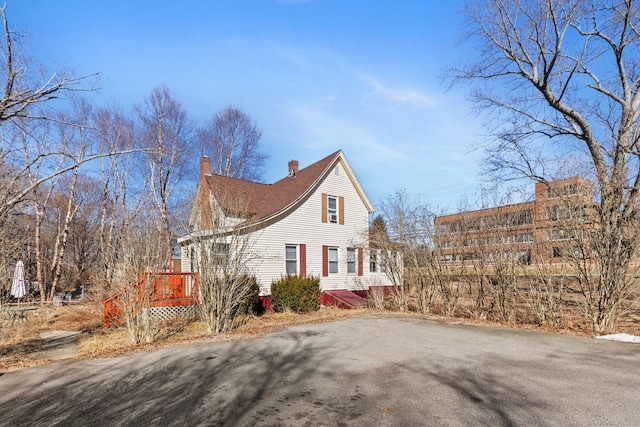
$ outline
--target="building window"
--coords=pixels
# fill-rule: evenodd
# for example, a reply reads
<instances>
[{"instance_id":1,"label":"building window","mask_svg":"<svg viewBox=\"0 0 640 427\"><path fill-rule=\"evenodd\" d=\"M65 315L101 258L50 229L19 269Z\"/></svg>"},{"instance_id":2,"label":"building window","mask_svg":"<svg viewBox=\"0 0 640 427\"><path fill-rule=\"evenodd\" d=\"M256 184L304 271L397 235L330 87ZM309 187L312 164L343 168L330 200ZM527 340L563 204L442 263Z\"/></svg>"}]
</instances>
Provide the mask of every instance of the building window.
<instances>
[{"instance_id":1,"label":"building window","mask_svg":"<svg viewBox=\"0 0 640 427\"><path fill-rule=\"evenodd\" d=\"M328 248L328 256L329 272L330 274L334 273L338 273L338 248Z\"/></svg>"},{"instance_id":2,"label":"building window","mask_svg":"<svg viewBox=\"0 0 640 427\"><path fill-rule=\"evenodd\" d=\"M533 242L533 233L526 233L522 234L519 234L517 238L519 242L525 242L523 243Z\"/></svg>"},{"instance_id":3,"label":"building window","mask_svg":"<svg viewBox=\"0 0 640 427\"><path fill-rule=\"evenodd\" d=\"M343 196L332 196L322 192L321 213L323 223L333 223L337 224L344 225L344 213L345 205Z\"/></svg>"},{"instance_id":4,"label":"building window","mask_svg":"<svg viewBox=\"0 0 640 427\"><path fill-rule=\"evenodd\" d=\"M526 265L530 265L531 263L531 251L532 250L528 249L519 252L519 260L521 264Z\"/></svg>"},{"instance_id":5,"label":"building window","mask_svg":"<svg viewBox=\"0 0 640 427\"><path fill-rule=\"evenodd\" d=\"M286 245L285 251L286 269L286 274L294 275L298 274L298 247L295 245Z\"/></svg>"},{"instance_id":6,"label":"building window","mask_svg":"<svg viewBox=\"0 0 640 427\"><path fill-rule=\"evenodd\" d=\"M571 220L575 221L580 220L586 218L586 208L583 206L574 206L558 205L555 205L547 207L547 219L551 221L566 221Z\"/></svg>"},{"instance_id":7,"label":"building window","mask_svg":"<svg viewBox=\"0 0 640 427\"><path fill-rule=\"evenodd\" d=\"M354 248L348 248L347 251L347 273L351 273L355 274L356 272L356 249Z\"/></svg>"},{"instance_id":8,"label":"building window","mask_svg":"<svg viewBox=\"0 0 640 427\"><path fill-rule=\"evenodd\" d=\"M374 252L373 251L370 255L370 272L374 273L377 272L377 254Z\"/></svg>"},{"instance_id":9,"label":"building window","mask_svg":"<svg viewBox=\"0 0 640 427\"><path fill-rule=\"evenodd\" d=\"M229 256L229 251L230 245L227 243L214 243L211 248L212 250L211 257L214 265L221 266L227 265Z\"/></svg>"},{"instance_id":10,"label":"building window","mask_svg":"<svg viewBox=\"0 0 640 427\"><path fill-rule=\"evenodd\" d=\"M338 200L336 197L332 196L328 196L328 219L330 223L337 223L338 221Z\"/></svg>"},{"instance_id":11,"label":"building window","mask_svg":"<svg viewBox=\"0 0 640 427\"><path fill-rule=\"evenodd\" d=\"M585 230L581 229L568 230L564 229L556 229L548 231L547 235L549 240L555 241L564 240L583 240L589 238Z\"/></svg>"},{"instance_id":12,"label":"building window","mask_svg":"<svg viewBox=\"0 0 640 427\"><path fill-rule=\"evenodd\" d=\"M586 193L585 188L579 184L576 183L554 188L548 189L547 194L549 198L555 198L579 195Z\"/></svg>"}]
</instances>

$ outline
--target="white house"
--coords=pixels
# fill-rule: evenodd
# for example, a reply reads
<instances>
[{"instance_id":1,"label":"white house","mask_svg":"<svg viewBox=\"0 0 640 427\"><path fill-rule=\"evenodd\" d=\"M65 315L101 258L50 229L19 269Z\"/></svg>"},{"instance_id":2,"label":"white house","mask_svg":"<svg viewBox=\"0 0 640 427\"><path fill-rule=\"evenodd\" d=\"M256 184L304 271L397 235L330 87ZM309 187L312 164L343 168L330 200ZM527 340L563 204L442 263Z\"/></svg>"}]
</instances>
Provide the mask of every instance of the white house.
<instances>
[{"instance_id":1,"label":"white house","mask_svg":"<svg viewBox=\"0 0 640 427\"><path fill-rule=\"evenodd\" d=\"M374 209L342 151L338 151L302 169L298 169L298 161L289 161L289 172L286 177L272 184L256 183L210 173L210 160L206 156L201 159L200 181L190 220L193 233L178 240L182 251L182 271L188 272L195 269L198 243L207 240L219 242L210 246L223 258L233 252L231 236L241 236L252 241L243 243L243 250L250 253L245 262L249 272L257 278L263 296L270 295L271 283L287 274L311 275L319 277L322 291L341 290L365 290L372 285L393 285L375 261L380 259L369 248L369 216Z\"/></svg>"}]
</instances>

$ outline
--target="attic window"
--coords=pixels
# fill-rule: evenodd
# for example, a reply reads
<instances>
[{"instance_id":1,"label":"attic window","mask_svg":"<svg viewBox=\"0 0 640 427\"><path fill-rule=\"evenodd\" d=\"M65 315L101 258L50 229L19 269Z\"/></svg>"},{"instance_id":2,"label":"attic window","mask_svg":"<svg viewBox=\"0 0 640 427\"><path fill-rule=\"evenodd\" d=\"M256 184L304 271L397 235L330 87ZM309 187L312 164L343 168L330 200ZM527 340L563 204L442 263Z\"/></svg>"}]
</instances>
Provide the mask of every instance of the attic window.
<instances>
[{"instance_id":1,"label":"attic window","mask_svg":"<svg viewBox=\"0 0 640 427\"><path fill-rule=\"evenodd\" d=\"M322 222L325 223L344 224L344 196L332 196L322 192L322 201L321 205L322 211Z\"/></svg>"},{"instance_id":2,"label":"attic window","mask_svg":"<svg viewBox=\"0 0 640 427\"><path fill-rule=\"evenodd\" d=\"M337 223L338 221L337 210L337 198L333 196L328 196L328 216L329 222L333 223Z\"/></svg>"},{"instance_id":3,"label":"attic window","mask_svg":"<svg viewBox=\"0 0 640 427\"><path fill-rule=\"evenodd\" d=\"M340 173L340 169L339 165L336 165L335 169L334 167L334 173L335 175L339 175Z\"/></svg>"}]
</instances>

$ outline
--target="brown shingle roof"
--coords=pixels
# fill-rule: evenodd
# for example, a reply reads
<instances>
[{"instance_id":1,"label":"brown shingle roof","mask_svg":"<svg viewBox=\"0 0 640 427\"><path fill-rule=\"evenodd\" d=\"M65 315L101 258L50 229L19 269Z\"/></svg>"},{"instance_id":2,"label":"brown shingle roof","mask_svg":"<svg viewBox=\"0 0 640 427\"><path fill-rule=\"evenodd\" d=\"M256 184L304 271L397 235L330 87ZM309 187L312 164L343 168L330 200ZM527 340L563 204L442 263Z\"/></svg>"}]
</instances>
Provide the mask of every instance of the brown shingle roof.
<instances>
[{"instance_id":1,"label":"brown shingle roof","mask_svg":"<svg viewBox=\"0 0 640 427\"><path fill-rule=\"evenodd\" d=\"M227 216L239 216L246 217L249 222L256 222L280 212L301 198L319 179L336 158L340 155L341 151L338 151L301 170L294 175L290 175L272 184L262 184L223 176L215 174L205 175L206 183Z\"/></svg>"}]
</instances>

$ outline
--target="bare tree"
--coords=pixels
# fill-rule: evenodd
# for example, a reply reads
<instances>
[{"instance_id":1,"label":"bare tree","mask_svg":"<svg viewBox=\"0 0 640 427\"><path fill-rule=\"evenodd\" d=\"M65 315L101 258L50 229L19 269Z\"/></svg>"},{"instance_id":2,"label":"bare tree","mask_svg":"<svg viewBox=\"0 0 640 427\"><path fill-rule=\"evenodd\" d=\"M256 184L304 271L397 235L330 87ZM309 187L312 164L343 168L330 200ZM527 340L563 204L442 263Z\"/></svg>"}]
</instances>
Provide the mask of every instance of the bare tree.
<instances>
[{"instance_id":1,"label":"bare tree","mask_svg":"<svg viewBox=\"0 0 640 427\"><path fill-rule=\"evenodd\" d=\"M247 300L257 285L256 280L248 266L260 257L255 248L255 244L258 232L241 220L249 217L246 202L235 194L216 191L216 202L211 201L210 209L212 229L195 231L190 238L192 244L184 249L192 252L187 255L193 260L194 266L199 275L199 298L201 315L209 333L215 334L231 330L238 326L243 314L243 309ZM221 210L221 206L225 207L224 211L231 213L229 217Z\"/></svg>"},{"instance_id":2,"label":"bare tree","mask_svg":"<svg viewBox=\"0 0 640 427\"><path fill-rule=\"evenodd\" d=\"M154 89L144 103L136 108L138 115L140 140L149 157L149 161L146 163L151 201L151 205L160 216L157 232L161 234L164 240L163 246L167 259L172 251L174 238L170 215L171 205L174 200L174 191L184 174L188 163L193 158L191 150L190 140L193 130L192 125L183 107L171 94L166 85Z\"/></svg>"},{"instance_id":3,"label":"bare tree","mask_svg":"<svg viewBox=\"0 0 640 427\"><path fill-rule=\"evenodd\" d=\"M387 277L393 285L393 296L395 304L400 311L409 311L410 293L410 286L415 278L421 279L422 272L418 254L421 250L428 250L420 244L424 235L424 231L415 201L404 190L400 189L393 194L388 196L380 202L379 210L386 226L382 228L380 222L377 229L373 228L374 234L372 240L372 246L378 250L379 262L381 270ZM424 282L419 282L412 285L421 286Z\"/></svg>"},{"instance_id":4,"label":"bare tree","mask_svg":"<svg viewBox=\"0 0 640 427\"><path fill-rule=\"evenodd\" d=\"M523 270L523 275L518 291L520 298L526 305L534 316L537 324L556 327L560 327L565 324L566 308L565 298L568 296L572 273L576 271L566 262L559 262L551 257L544 256L540 258L536 263ZM536 242L538 253L547 249L547 245Z\"/></svg>"},{"instance_id":5,"label":"bare tree","mask_svg":"<svg viewBox=\"0 0 640 427\"><path fill-rule=\"evenodd\" d=\"M562 164L568 155L582 160L588 177L593 179L598 191L594 237L597 264L593 294L597 299L597 310L589 314L592 329L599 331L611 330L617 322L617 307L635 282L628 269L638 247L640 229L637 225L640 191L640 172L638 127L640 123L640 72L636 65L640 55L640 17L636 0L597 2L583 0L488 0L468 3L469 35L479 42L478 61L449 71L455 81L476 81L480 83L472 93L472 99L478 108L493 115L493 140L486 165L504 178L529 177L539 181L546 181L551 173L563 173Z\"/></svg>"},{"instance_id":6,"label":"bare tree","mask_svg":"<svg viewBox=\"0 0 640 427\"><path fill-rule=\"evenodd\" d=\"M95 283L95 276L99 268L99 249L100 235L99 231L101 200L101 183L86 175L81 175L78 180L75 202L78 208L77 213L71 224L71 229L69 234L70 262L74 267L73 276L68 279L76 288L83 285Z\"/></svg>"},{"instance_id":7,"label":"bare tree","mask_svg":"<svg viewBox=\"0 0 640 427\"><path fill-rule=\"evenodd\" d=\"M68 213L65 217L66 226L62 226L57 252L45 244L54 232L45 231L43 227L49 224L46 211L52 197L59 197L59 179L67 175L73 176L67 183L74 183L74 177L79 177L82 165L95 160L135 151L114 149L104 151L90 144L82 146L70 143L69 135L81 133L88 135L92 124L75 122L79 115L59 113L70 105L68 101L74 99L79 91L93 90L89 77L75 77L67 71L50 74L33 59L22 44L24 36L14 31L9 25L5 6L0 11L5 36L0 42L0 86L3 90L0 94L0 209L0 229L7 231L12 230L14 224L27 224L35 238L23 240L20 248L18 235L10 236L7 232L2 232L2 248L16 247L14 253L32 260L27 265L31 280L35 279L40 283L42 300L46 298L45 282L52 283L59 280L65 269L61 267L65 262L65 246L75 207L72 193L67 200ZM56 99L55 109L50 101Z\"/></svg>"},{"instance_id":8,"label":"bare tree","mask_svg":"<svg viewBox=\"0 0 640 427\"><path fill-rule=\"evenodd\" d=\"M4 38L2 42L2 54L0 58L0 72L3 89L0 99L0 124L18 118L39 118L50 119L48 115L41 110L35 110L35 107L44 104L53 99L59 98L72 91L81 90L89 90L83 84L88 77L75 77L67 71L48 75L40 70L40 75L32 71L40 69L25 53L24 49L20 45L20 40L23 36L10 28L6 13L6 5L0 8L0 15L2 19Z\"/></svg>"},{"instance_id":9,"label":"bare tree","mask_svg":"<svg viewBox=\"0 0 640 427\"><path fill-rule=\"evenodd\" d=\"M156 272L161 271L165 261L164 238L156 232L158 217L146 209L140 209L125 221L126 227L120 230L120 237L117 241L116 250L119 254L118 261L115 265L110 284L120 290L119 301L127 329L131 338L134 343L147 342L152 342L157 338L159 331L159 319L152 317L150 299L153 292L153 274L146 274L142 272Z\"/></svg>"},{"instance_id":10,"label":"bare tree","mask_svg":"<svg viewBox=\"0 0 640 427\"><path fill-rule=\"evenodd\" d=\"M135 220L136 215L139 211L148 182L139 175L135 174L136 166L141 160L138 155L128 156L115 156L102 159L99 171L99 176L102 183L100 194L101 205L99 216L99 254L100 262L98 282L104 294L108 293L114 285L115 276L123 259L123 252L119 250L122 239L127 236L127 229ZM94 112L95 134L103 151L114 151L131 149L134 145L134 126L132 121L115 108L99 108Z\"/></svg>"},{"instance_id":11,"label":"bare tree","mask_svg":"<svg viewBox=\"0 0 640 427\"><path fill-rule=\"evenodd\" d=\"M53 300L54 295L62 274L62 267L65 262L65 258L71 225L79 208L76 198L76 190L80 172L78 159L82 159L87 151L91 149L92 139L90 134L91 126L91 107L84 99L73 103L71 116L61 116L59 138L61 145L68 154L69 163L77 165L71 171L70 179L66 181L64 218L60 218L58 222L58 228L53 255L51 262L51 287L49 293L49 300ZM75 123L75 126L66 126L67 122Z\"/></svg>"},{"instance_id":12,"label":"bare tree","mask_svg":"<svg viewBox=\"0 0 640 427\"><path fill-rule=\"evenodd\" d=\"M463 300L462 309L475 318L487 318L491 310L489 300L491 296L490 279L490 263L489 252L486 248L490 241L481 233L482 219L470 214L467 200L462 200L459 205L458 209L461 213L455 220L434 225L434 264L431 270L432 279L436 284L443 307L443 314L452 315L456 313L458 301Z\"/></svg>"},{"instance_id":13,"label":"bare tree","mask_svg":"<svg viewBox=\"0 0 640 427\"><path fill-rule=\"evenodd\" d=\"M200 130L199 135L203 153L208 155L211 159L212 172L220 175L253 181L258 181L262 180L264 162L268 157L261 149L261 132L248 114L236 107L230 106L219 112Z\"/></svg>"},{"instance_id":14,"label":"bare tree","mask_svg":"<svg viewBox=\"0 0 640 427\"><path fill-rule=\"evenodd\" d=\"M104 154L87 152L74 163L64 162L65 157L71 153L63 150L60 145L49 139L45 141L35 141L29 134L34 125L34 121L57 121L56 114L51 110L46 108L49 101L71 95L76 91L93 90L83 85L88 77L75 77L65 71L48 75L26 53L20 42L23 36L15 32L9 27L5 6L0 9L4 33L4 39L1 44L0 67L0 81L3 85L3 90L0 96L0 124L3 128L0 144L0 167L3 177L0 187L0 224L4 222L12 210L22 203L35 188L41 184L71 170L76 166ZM24 179L31 172L31 179ZM32 173L36 168L39 174ZM47 167L40 167L47 163Z\"/></svg>"}]
</instances>

